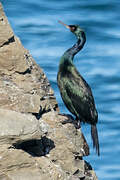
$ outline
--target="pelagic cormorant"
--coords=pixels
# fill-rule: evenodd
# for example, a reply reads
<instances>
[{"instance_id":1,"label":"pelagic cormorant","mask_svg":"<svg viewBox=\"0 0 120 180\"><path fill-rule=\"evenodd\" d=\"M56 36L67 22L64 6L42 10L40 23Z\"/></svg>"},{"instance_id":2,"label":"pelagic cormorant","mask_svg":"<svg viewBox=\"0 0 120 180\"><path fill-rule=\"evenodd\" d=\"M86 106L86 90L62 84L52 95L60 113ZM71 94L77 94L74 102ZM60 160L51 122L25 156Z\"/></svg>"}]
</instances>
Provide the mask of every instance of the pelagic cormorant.
<instances>
[{"instance_id":1,"label":"pelagic cormorant","mask_svg":"<svg viewBox=\"0 0 120 180\"><path fill-rule=\"evenodd\" d=\"M91 126L91 135L93 142L93 148L94 146L99 157L100 154L98 134L96 125L98 121L98 114L96 109L94 100L90 86L88 84L83 78L78 71L73 63L74 56L82 49L86 41L86 39L85 32L77 25L67 25L60 21L58 21L62 24L72 32L77 38L77 42L71 48L66 51L65 52L61 58L59 66L59 72L58 70L57 80L58 86L60 90L60 93L64 103L70 112L75 116L77 121L78 121L78 125L80 128L80 122L89 123Z\"/></svg>"}]
</instances>

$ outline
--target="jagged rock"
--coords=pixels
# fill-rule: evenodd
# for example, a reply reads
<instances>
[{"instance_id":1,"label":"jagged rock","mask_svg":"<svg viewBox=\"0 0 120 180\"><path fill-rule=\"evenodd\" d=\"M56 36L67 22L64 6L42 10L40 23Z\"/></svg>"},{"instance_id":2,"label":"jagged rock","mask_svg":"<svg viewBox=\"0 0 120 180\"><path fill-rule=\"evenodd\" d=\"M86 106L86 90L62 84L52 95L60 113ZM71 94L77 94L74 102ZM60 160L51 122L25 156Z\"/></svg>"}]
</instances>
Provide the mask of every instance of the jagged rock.
<instances>
[{"instance_id":1,"label":"jagged rock","mask_svg":"<svg viewBox=\"0 0 120 180\"><path fill-rule=\"evenodd\" d=\"M83 160L83 156L89 155L89 148L83 135L81 130L76 130L75 125L75 121L70 117L66 115L59 115L58 105L54 96L54 93L46 76L43 71L35 62L29 53L22 45L19 39L14 34L3 11L2 5L0 3L0 180L72 180L76 180L80 179L91 180L97 180L95 173L91 166L87 162Z\"/></svg>"},{"instance_id":2,"label":"jagged rock","mask_svg":"<svg viewBox=\"0 0 120 180\"><path fill-rule=\"evenodd\" d=\"M74 120L73 120L69 117L61 115L57 115L58 114L53 111L54 112L50 112L43 114L42 119L47 124L49 125L49 130L47 134L47 136L55 142L56 147L52 152L54 159L54 161L56 156L64 156L67 158L67 156L63 153L63 155L62 155L62 151L64 151L67 153L67 150L65 149L69 149L69 152L73 154L72 155L80 157L89 155L89 148L83 135L81 131L81 128L80 130L76 130L74 122ZM61 154L59 155L59 153L53 154L55 152L53 151L61 152ZM62 147L63 149L63 150L61 149ZM54 128L54 132L53 130ZM61 140L62 138L62 142Z\"/></svg>"},{"instance_id":3,"label":"jagged rock","mask_svg":"<svg viewBox=\"0 0 120 180\"><path fill-rule=\"evenodd\" d=\"M3 11L2 6L0 6L0 34L2 34L0 37L0 108L14 110L20 112L25 112L34 113L38 114L43 112L41 111L48 111L52 108L53 109L57 109L58 105L54 96L54 93L46 76L43 72L43 71L35 62L32 57L29 53L22 45L19 39L14 35L12 30Z\"/></svg>"},{"instance_id":4,"label":"jagged rock","mask_svg":"<svg viewBox=\"0 0 120 180\"><path fill-rule=\"evenodd\" d=\"M1 3L0 5L0 27L1 25L0 32L0 47L1 47L7 42L8 42L11 37L13 37L13 32L11 28L5 15L4 16L4 12Z\"/></svg>"}]
</instances>

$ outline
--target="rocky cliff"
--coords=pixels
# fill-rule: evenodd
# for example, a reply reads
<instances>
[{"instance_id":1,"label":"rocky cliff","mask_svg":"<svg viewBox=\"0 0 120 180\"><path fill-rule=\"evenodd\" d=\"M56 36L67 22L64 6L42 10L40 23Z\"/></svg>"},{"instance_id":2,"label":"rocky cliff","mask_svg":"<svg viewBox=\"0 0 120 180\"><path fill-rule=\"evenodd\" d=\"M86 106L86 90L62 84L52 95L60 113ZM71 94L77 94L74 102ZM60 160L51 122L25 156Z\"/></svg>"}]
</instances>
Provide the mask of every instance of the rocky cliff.
<instances>
[{"instance_id":1,"label":"rocky cliff","mask_svg":"<svg viewBox=\"0 0 120 180\"><path fill-rule=\"evenodd\" d=\"M84 180L97 180L95 173L90 164L83 160L83 156L89 155L89 148L81 131L75 129L74 122L69 116L61 115L59 113L58 104L54 95L54 93L46 76L41 68L36 63L28 51L22 45L18 37L15 36L5 15L1 3L0 5L0 180L75 180L79 179Z\"/></svg>"}]
</instances>

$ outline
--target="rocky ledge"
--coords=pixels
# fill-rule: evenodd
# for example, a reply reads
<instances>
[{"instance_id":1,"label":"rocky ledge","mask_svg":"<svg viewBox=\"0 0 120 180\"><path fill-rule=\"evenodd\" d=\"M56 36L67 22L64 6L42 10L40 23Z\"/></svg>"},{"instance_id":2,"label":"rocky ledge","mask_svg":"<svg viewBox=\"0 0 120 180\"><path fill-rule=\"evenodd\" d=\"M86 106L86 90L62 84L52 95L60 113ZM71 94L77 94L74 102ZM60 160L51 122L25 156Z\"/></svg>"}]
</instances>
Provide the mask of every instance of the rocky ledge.
<instances>
[{"instance_id":1,"label":"rocky ledge","mask_svg":"<svg viewBox=\"0 0 120 180\"><path fill-rule=\"evenodd\" d=\"M59 114L58 104L54 95L54 93L46 76L43 71L35 62L28 50L23 47L18 37L15 36L11 28L5 15L1 3L0 5L0 180L72 180L97 180L95 173L90 164L83 160L83 156L89 155L89 148L81 131L75 129L74 122L70 116Z\"/></svg>"}]
</instances>

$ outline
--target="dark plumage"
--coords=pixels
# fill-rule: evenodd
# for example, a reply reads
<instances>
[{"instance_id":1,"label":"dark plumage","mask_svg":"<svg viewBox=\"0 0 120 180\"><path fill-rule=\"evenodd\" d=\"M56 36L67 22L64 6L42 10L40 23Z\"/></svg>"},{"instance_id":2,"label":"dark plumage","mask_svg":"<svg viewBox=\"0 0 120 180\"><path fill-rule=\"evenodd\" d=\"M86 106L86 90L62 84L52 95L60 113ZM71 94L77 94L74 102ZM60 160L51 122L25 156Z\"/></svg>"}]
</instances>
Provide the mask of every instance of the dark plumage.
<instances>
[{"instance_id":1,"label":"dark plumage","mask_svg":"<svg viewBox=\"0 0 120 180\"><path fill-rule=\"evenodd\" d=\"M57 77L57 81L63 101L66 106L70 112L74 115L75 115L77 121L91 124L91 134L93 141L93 145L96 149L97 154L100 155L99 147L99 143L97 129L96 124L98 120L98 114L95 105L94 100L91 89L90 87L77 70L73 63L73 59L76 54L82 49L85 43L86 39L86 37L84 31L77 25L69 25L69 26L60 21L60 23L67 27L73 33L74 33L77 38L77 41L75 45L71 48L66 51L61 58L59 66L59 69Z\"/></svg>"}]
</instances>

